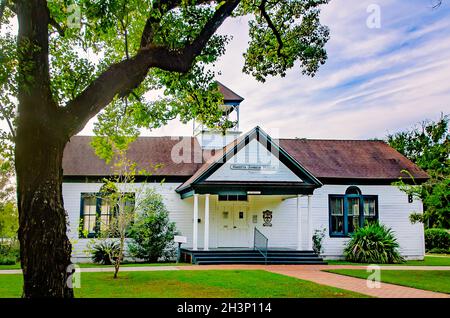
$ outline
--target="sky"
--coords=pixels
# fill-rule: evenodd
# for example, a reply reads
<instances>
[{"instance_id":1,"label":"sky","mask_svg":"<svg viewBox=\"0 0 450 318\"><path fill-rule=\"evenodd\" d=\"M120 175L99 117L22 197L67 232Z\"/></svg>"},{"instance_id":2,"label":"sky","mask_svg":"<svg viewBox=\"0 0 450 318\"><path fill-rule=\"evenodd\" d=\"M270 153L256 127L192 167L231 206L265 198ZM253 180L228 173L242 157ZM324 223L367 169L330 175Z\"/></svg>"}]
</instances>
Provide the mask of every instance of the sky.
<instances>
[{"instance_id":1,"label":"sky","mask_svg":"<svg viewBox=\"0 0 450 318\"><path fill-rule=\"evenodd\" d=\"M277 131L280 137L293 138L356 139L384 138L387 134L407 129L426 119L437 120L441 112L450 113L450 1L445 1L439 9L432 9L433 0L368 0L333 0L322 9L321 21L330 28L331 37L327 45L328 59L314 78L302 75L298 67L294 68L284 77L269 78L265 83L259 83L250 76L242 73L244 61L242 54L246 48L248 40L247 19L241 18L226 21L219 32L233 35L233 39L227 48L227 52L217 65L221 73L218 80L245 98L240 107L240 128L245 132L258 125L268 131ZM166 126L145 134L156 135L192 135L192 124L183 125L175 120ZM368 28L367 20L371 21L373 3L380 8L380 28ZM89 126L81 134L90 134Z\"/></svg>"},{"instance_id":2,"label":"sky","mask_svg":"<svg viewBox=\"0 0 450 318\"><path fill-rule=\"evenodd\" d=\"M268 132L275 131L278 137L290 138L355 139L385 138L387 134L407 129L426 119L437 120L441 113L450 113L450 0L445 0L441 7L432 9L434 0L368 0L332 0L322 10L321 21L330 28L330 39L327 44L328 60L313 78L301 74L299 67L295 67L283 78L279 77L269 78L264 84L241 72L245 60L242 55L247 46L248 38L247 18L238 18L226 21L218 32L232 35L233 39L227 48L227 52L217 64L217 71L221 72L217 79L244 98L240 110L240 129L245 132L258 125ZM173 135L192 136L192 123L185 125L175 120L163 128L143 132L144 135L166 136ZM92 120L80 134L92 135ZM379 8L379 20L373 20Z\"/></svg>"}]
</instances>

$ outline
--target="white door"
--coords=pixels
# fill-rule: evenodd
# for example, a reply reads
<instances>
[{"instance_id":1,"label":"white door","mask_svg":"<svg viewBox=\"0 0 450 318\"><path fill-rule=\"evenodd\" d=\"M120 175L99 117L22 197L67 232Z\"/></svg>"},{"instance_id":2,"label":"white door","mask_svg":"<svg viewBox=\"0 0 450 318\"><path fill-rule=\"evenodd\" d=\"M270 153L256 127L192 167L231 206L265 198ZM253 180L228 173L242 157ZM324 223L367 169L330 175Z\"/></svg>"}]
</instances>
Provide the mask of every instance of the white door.
<instances>
[{"instance_id":1,"label":"white door","mask_svg":"<svg viewBox=\"0 0 450 318\"><path fill-rule=\"evenodd\" d=\"M231 204L222 206L219 210L220 212L218 247L249 247L249 237L248 212L248 208L242 205L232 205Z\"/></svg>"}]
</instances>

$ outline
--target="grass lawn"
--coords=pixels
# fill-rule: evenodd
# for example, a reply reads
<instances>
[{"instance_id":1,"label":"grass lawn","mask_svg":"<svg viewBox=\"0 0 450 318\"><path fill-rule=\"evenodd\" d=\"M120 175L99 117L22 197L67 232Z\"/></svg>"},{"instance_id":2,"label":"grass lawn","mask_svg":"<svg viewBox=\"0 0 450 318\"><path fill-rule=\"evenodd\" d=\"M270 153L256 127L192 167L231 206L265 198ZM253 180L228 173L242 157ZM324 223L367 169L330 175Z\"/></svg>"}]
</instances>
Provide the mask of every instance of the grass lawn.
<instances>
[{"instance_id":1,"label":"grass lawn","mask_svg":"<svg viewBox=\"0 0 450 318\"><path fill-rule=\"evenodd\" d=\"M412 260L404 263L398 264L382 264L382 266L402 265L411 266L450 266L450 256L446 255L445 256L435 255L427 255L423 261ZM343 261L329 260L326 262L330 265L366 265L368 264L354 263Z\"/></svg>"},{"instance_id":2,"label":"grass lawn","mask_svg":"<svg viewBox=\"0 0 450 318\"><path fill-rule=\"evenodd\" d=\"M81 273L81 288L75 290L75 296L85 298L95 297L102 298L138 297L159 298L196 298L200 297L215 298L233 298L237 297L260 298L276 298L280 297L295 298L310 298L319 297L330 298L367 297L367 296L352 292L313 283L282 275L259 270L219 270L197 271L182 270L184 271L162 271L122 272L115 281L112 277L112 273ZM0 275L0 297L20 297L22 285L22 275Z\"/></svg>"},{"instance_id":3,"label":"grass lawn","mask_svg":"<svg viewBox=\"0 0 450 318\"><path fill-rule=\"evenodd\" d=\"M189 266L193 264L185 263L125 263L120 265L122 266L120 267L137 267L156 266ZM80 264L76 264L82 268L88 268L107 267L113 267L113 265L106 265L91 263L78 263Z\"/></svg>"},{"instance_id":4,"label":"grass lawn","mask_svg":"<svg viewBox=\"0 0 450 318\"><path fill-rule=\"evenodd\" d=\"M421 289L450 294L450 271L428 270L381 270L381 281L384 282ZM329 272L366 279L372 273L367 273L366 270L352 269L340 269L336 270L325 270Z\"/></svg>"},{"instance_id":5,"label":"grass lawn","mask_svg":"<svg viewBox=\"0 0 450 318\"><path fill-rule=\"evenodd\" d=\"M0 270L6 270L17 269L21 269L20 263L17 263L13 265L0 265Z\"/></svg>"},{"instance_id":6,"label":"grass lawn","mask_svg":"<svg viewBox=\"0 0 450 318\"><path fill-rule=\"evenodd\" d=\"M122 266L120 267L136 267L155 266L188 266L193 264L183 263L130 263L125 263L120 265ZM105 265L90 263L78 263L80 264L76 264L82 268L88 268L107 267L114 267L111 265ZM18 263L14 265L0 265L0 270L21 269L20 263Z\"/></svg>"}]
</instances>

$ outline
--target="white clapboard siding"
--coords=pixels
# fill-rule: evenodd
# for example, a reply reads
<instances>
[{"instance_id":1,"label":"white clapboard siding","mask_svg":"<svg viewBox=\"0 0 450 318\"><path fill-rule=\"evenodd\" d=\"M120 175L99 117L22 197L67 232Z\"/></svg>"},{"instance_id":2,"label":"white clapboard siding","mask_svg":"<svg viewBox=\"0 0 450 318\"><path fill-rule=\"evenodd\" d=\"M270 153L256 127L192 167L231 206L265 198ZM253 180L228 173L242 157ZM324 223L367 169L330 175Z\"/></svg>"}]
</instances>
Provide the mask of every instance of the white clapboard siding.
<instances>
[{"instance_id":1,"label":"white clapboard siding","mask_svg":"<svg viewBox=\"0 0 450 318\"><path fill-rule=\"evenodd\" d=\"M248 196L248 202L231 202L227 204L242 204L248 212L247 218L248 224L248 241L244 245L253 246L253 230L255 226L269 238L269 247L286 248L297 248L297 200L295 196ZM378 195L379 211L379 217L381 222L394 230L399 242L402 254L410 259L422 259L424 254L424 246L423 225L410 223L409 216L413 211L422 212L422 204L417 200L410 204L407 199L407 195L392 186L360 186L362 193L369 195ZM344 194L348 186L340 185L326 185L316 190L311 198L312 230L308 231L308 217L307 198L303 196L300 201L301 221L301 232L302 249L307 249L312 234L315 229L326 228L326 237L324 241L324 258L342 258L344 246L348 238L330 238L328 226L328 194ZM180 184L174 183L151 183L139 184L118 186L123 191L136 191L140 193L147 187L154 188L158 193L162 194L169 213L170 219L175 222L180 235L188 236L185 247L192 247L193 213L193 197L182 200L175 190ZM68 214L69 226L69 236L73 244L73 257L77 260L88 261L90 254L85 252L88 243L92 239L82 239L78 237L78 232L80 213L81 193L88 192L98 192L102 183L63 183L64 204ZM222 222L223 202L219 202L217 196L210 195L210 248L220 247L219 236L219 230L223 226ZM204 209L205 195L199 195L199 217L201 221L198 225L199 233L198 247L203 249L204 225ZM272 227L264 227L262 213L265 209L273 211ZM253 215L257 215L257 224L253 223Z\"/></svg>"},{"instance_id":2,"label":"white clapboard siding","mask_svg":"<svg viewBox=\"0 0 450 318\"><path fill-rule=\"evenodd\" d=\"M188 245L192 245L192 224L193 216L192 199L182 200L175 190L179 185L178 183L146 183L139 183L132 185L119 185L119 189L123 191L137 192L137 200L139 200L139 194L147 188L153 188L163 196L164 202L169 212L170 219L175 222L180 235L188 236ZM100 183L63 183L63 191L64 205L68 215L69 224L68 235L73 244L73 259L80 259L89 260L90 254L87 250L87 245L93 240L80 238L78 232L80 216L81 193L98 192L102 184ZM140 190L133 189L133 187Z\"/></svg>"},{"instance_id":3,"label":"white clapboard siding","mask_svg":"<svg viewBox=\"0 0 450 318\"><path fill-rule=\"evenodd\" d=\"M241 149L237 154L232 157L210 176L207 179L207 181L261 181L276 182L280 181L291 182L299 182L303 181L281 162L279 160L276 153L272 153L263 145L254 138L250 143ZM267 165L272 167L272 170L255 171L249 170L232 169L233 164L254 164Z\"/></svg>"},{"instance_id":4,"label":"white clapboard siding","mask_svg":"<svg viewBox=\"0 0 450 318\"><path fill-rule=\"evenodd\" d=\"M416 200L412 203L408 203L408 197L396 187L392 186L358 186L364 195L377 195L379 208L379 221L394 231L400 245L401 254L410 259L422 259L424 255L424 231L423 224L412 224L409 220L409 215L413 212L422 212L422 201ZM312 198L312 213L313 217L312 221L313 229L311 230L325 228L327 234L324 243L324 253L325 257L332 259L342 258L344 246L349 238L329 238L328 194L344 194L348 186L334 185L326 185L321 188L316 190Z\"/></svg>"}]
</instances>

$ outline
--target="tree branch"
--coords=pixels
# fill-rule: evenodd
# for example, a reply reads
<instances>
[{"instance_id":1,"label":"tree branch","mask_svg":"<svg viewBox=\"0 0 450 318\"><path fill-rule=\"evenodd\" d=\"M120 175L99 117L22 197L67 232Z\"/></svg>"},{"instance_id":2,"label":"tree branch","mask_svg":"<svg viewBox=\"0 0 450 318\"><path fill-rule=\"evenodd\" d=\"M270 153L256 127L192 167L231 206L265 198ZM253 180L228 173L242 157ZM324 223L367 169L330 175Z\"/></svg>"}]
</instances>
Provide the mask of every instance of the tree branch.
<instances>
[{"instance_id":1,"label":"tree branch","mask_svg":"<svg viewBox=\"0 0 450 318\"><path fill-rule=\"evenodd\" d=\"M141 38L141 42L140 46L141 48L145 47L151 43L153 39L155 31L155 26L160 22L163 15L178 6L182 2L179 0L161 0L159 1L154 1L151 9L150 16L147 20ZM153 12L157 10L159 11L159 16L153 16Z\"/></svg>"},{"instance_id":2,"label":"tree branch","mask_svg":"<svg viewBox=\"0 0 450 318\"><path fill-rule=\"evenodd\" d=\"M85 126L88 121L111 102L117 94L122 97L127 95L144 80L150 68L157 67L167 71L171 71L183 73L189 71L195 59L201 52L212 36L222 24L226 18L230 16L240 2L240 0L226 0L216 11L211 19L205 24L200 33L192 43L187 45L182 50L171 50L165 47L151 44L141 48L135 56L128 59L112 65L88 86L83 92L70 102L64 108L60 108L61 116L66 117L67 123L68 134L72 135L78 132Z\"/></svg>"},{"instance_id":3,"label":"tree branch","mask_svg":"<svg viewBox=\"0 0 450 318\"><path fill-rule=\"evenodd\" d=\"M0 111L5 119L9 127L11 134L14 140L16 137L16 136L14 128L10 119L6 111L2 105L0 105Z\"/></svg>"},{"instance_id":4,"label":"tree branch","mask_svg":"<svg viewBox=\"0 0 450 318\"><path fill-rule=\"evenodd\" d=\"M281 36L279 32L273 23L271 19L266 10L266 8L267 0L262 0L261 4L257 7L259 8L264 19L265 19L268 26L272 31L277 40L278 44L277 55L282 58L286 58L286 55L281 52L282 49L284 45Z\"/></svg>"},{"instance_id":5,"label":"tree branch","mask_svg":"<svg viewBox=\"0 0 450 318\"><path fill-rule=\"evenodd\" d=\"M155 32L155 27L160 23L163 16L168 12L179 6L182 2L182 0L162 0L158 1L154 1L153 5L151 10L154 11L158 10L160 14L156 16L152 16L152 12L150 12L151 16L147 19L141 39L141 45L140 43L141 48L145 47L152 43ZM214 2L214 0L197 0L195 4L198 5Z\"/></svg>"},{"instance_id":6,"label":"tree branch","mask_svg":"<svg viewBox=\"0 0 450 318\"><path fill-rule=\"evenodd\" d=\"M3 14L6 7L6 4L7 0L0 0L0 22L3 17Z\"/></svg>"},{"instance_id":7,"label":"tree branch","mask_svg":"<svg viewBox=\"0 0 450 318\"><path fill-rule=\"evenodd\" d=\"M46 0L29 0L25 1L15 1L16 4L19 28L18 35L18 46L22 52L19 55L19 74L22 80L18 81L19 85L19 92L18 96L19 104L18 111L21 115L22 119L28 116L34 120L39 118L43 123L49 127L58 123L53 120L52 115L52 111L58 109L51 92L50 85L49 62L48 58L49 54L48 29L50 16ZM21 127L21 121L19 118L18 127Z\"/></svg>"},{"instance_id":8,"label":"tree branch","mask_svg":"<svg viewBox=\"0 0 450 318\"><path fill-rule=\"evenodd\" d=\"M49 17L49 25L53 26L58 33L63 37L65 36L65 31L63 27L55 20L54 19L53 17Z\"/></svg>"}]
</instances>

